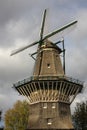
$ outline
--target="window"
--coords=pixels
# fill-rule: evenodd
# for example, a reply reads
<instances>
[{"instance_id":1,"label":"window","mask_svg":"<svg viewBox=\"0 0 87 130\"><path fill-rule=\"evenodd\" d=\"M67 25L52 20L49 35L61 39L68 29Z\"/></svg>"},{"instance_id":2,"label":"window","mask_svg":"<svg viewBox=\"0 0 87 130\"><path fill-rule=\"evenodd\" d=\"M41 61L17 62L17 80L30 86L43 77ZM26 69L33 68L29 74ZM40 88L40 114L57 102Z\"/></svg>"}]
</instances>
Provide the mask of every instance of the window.
<instances>
[{"instance_id":1,"label":"window","mask_svg":"<svg viewBox=\"0 0 87 130\"><path fill-rule=\"evenodd\" d=\"M52 124L52 119L50 118L47 119L47 124L50 125Z\"/></svg>"},{"instance_id":2,"label":"window","mask_svg":"<svg viewBox=\"0 0 87 130\"><path fill-rule=\"evenodd\" d=\"M55 109L56 107L56 103L52 103L52 108Z\"/></svg>"},{"instance_id":3,"label":"window","mask_svg":"<svg viewBox=\"0 0 87 130\"><path fill-rule=\"evenodd\" d=\"M50 63L49 64L48 62L47 67L50 68Z\"/></svg>"},{"instance_id":4,"label":"window","mask_svg":"<svg viewBox=\"0 0 87 130\"><path fill-rule=\"evenodd\" d=\"M43 103L43 108L46 109L47 107L47 103Z\"/></svg>"}]
</instances>

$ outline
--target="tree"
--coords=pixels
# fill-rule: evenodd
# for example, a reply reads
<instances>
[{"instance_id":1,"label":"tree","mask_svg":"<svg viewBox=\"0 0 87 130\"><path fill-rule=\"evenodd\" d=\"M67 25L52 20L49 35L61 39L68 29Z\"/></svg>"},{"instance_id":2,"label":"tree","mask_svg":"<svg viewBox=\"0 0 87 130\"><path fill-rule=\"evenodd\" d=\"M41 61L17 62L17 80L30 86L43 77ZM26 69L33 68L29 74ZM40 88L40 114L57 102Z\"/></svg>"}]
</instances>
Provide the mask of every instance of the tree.
<instances>
[{"instance_id":1,"label":"tree","mask_svg":"<svg viewBox=\"0 0 87 130\"><path fill-rule=\"evenodd\" d=\"M5 130L25 130L27 127L28 122L29 110L29 106L27 102L25 101L18 101L14 104L13 108L8 110L5 115Z\"/></svg>"},{"instance_id":2,"label":"tree","mask_svg":"<svg viewBox=\"0 0 87 130\"><path fill-rule=\"evenodd\" d=\"M74 123L74 127L75 125L76 130L87 130L87 100L86 102L78 103L77 103L74 114L73 113L72 117Z\"/></svg>"}]
</instances>

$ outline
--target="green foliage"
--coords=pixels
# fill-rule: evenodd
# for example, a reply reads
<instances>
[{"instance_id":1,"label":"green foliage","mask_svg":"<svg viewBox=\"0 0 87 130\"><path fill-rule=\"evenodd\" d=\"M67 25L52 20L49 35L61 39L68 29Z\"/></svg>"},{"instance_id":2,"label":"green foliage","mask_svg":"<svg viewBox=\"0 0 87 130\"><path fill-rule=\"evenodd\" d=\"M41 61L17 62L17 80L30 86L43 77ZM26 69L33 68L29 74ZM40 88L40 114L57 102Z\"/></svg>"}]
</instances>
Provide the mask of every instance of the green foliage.
<instances>
[{"instance_id":1,"label":"green foliage","mask_svg":"<svg viewBox=\"0 0 87 130\"><path fill-rule=\"evenodd\" d=\"M14 104L13 108L8 110L5 115L5 130L25 130L27 127L28 122L29 110L29 106L27 102L25 101L18 101Z\"/></svg>"},{"instance_id":2,"label":"green foliage","mask_svg":"<svg viewBox=\"0 0 87 130\"><path fill-rule=\"evenodd\" d=\"M78 103L77 103L74 114L73 113L72 117L74 123L74 127L75 125L76 130L87 130L87 100L86 102Z\"/></svg>"}]
</instances>

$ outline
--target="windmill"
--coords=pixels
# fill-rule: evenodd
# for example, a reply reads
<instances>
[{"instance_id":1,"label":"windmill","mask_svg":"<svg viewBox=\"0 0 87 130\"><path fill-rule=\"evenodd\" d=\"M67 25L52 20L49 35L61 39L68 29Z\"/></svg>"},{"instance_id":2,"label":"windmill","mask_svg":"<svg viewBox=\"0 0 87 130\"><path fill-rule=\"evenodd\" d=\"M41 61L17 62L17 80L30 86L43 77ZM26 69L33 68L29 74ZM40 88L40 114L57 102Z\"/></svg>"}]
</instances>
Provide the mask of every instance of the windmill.
<instances>
[{"instance_id":1,"label":"windmill","mask_svg":"<svg viewBox=\"0 0 87 130\"><path fill-rule=\"evenodd\" d=\"M14 84L13 85L16 90L22 95L26 97L29 101L30 112L29 117L29 124L27 130L36 129L48 129L67 130L74 130L71 119L70 109L70 105L73 101L77 94L80 93L83 87L83 83L80 81L66 76L65 73L65 56L64 39L61 40L55 43L54 43L47 39L73 26L78 22L76 21L72 22L53 32L45 36L43 36L44 30L45 21L46 17L46 11L47 13L46 9L44 12L41 29L40 36L40 40L21 48L16 50L11 53L11 55L14 55L28 48L37 44L38 44L38 48L36 53L31 54L32 57L36 54L35 64L34 69L33 76L29 78L25 79ZM63 51L63 68L61 62L60 55ZM62 49L56 44L62 43L63 47Z\"/></svg>"}]
</instances>

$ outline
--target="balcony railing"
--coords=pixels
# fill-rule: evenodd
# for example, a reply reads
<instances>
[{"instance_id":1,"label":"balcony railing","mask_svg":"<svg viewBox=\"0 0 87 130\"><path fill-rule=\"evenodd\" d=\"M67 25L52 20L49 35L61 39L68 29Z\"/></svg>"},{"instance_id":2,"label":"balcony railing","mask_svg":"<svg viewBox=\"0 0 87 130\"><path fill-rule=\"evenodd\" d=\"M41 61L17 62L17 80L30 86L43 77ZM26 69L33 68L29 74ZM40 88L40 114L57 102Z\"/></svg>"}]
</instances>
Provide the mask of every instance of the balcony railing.
<instances>
[{"instance_id":1,"label":"balcony railing","mask_svg":"<svg viewBox=\"0 0 87 130\"><path fill-rule=\"evenodd\" d=\"M63 76L32 76L29 78L23 79L22 81L18 81L18 82L13 84L13 87L17 87L25 84L31 81L39 80L37 81L42 80L55 80L53 81L58 80L63 80L61 79L69 81L73 83L80 84L78 85L83 85L84 82L77 79L71 78L73 77Z\"/></svg>"}]
</instances>

